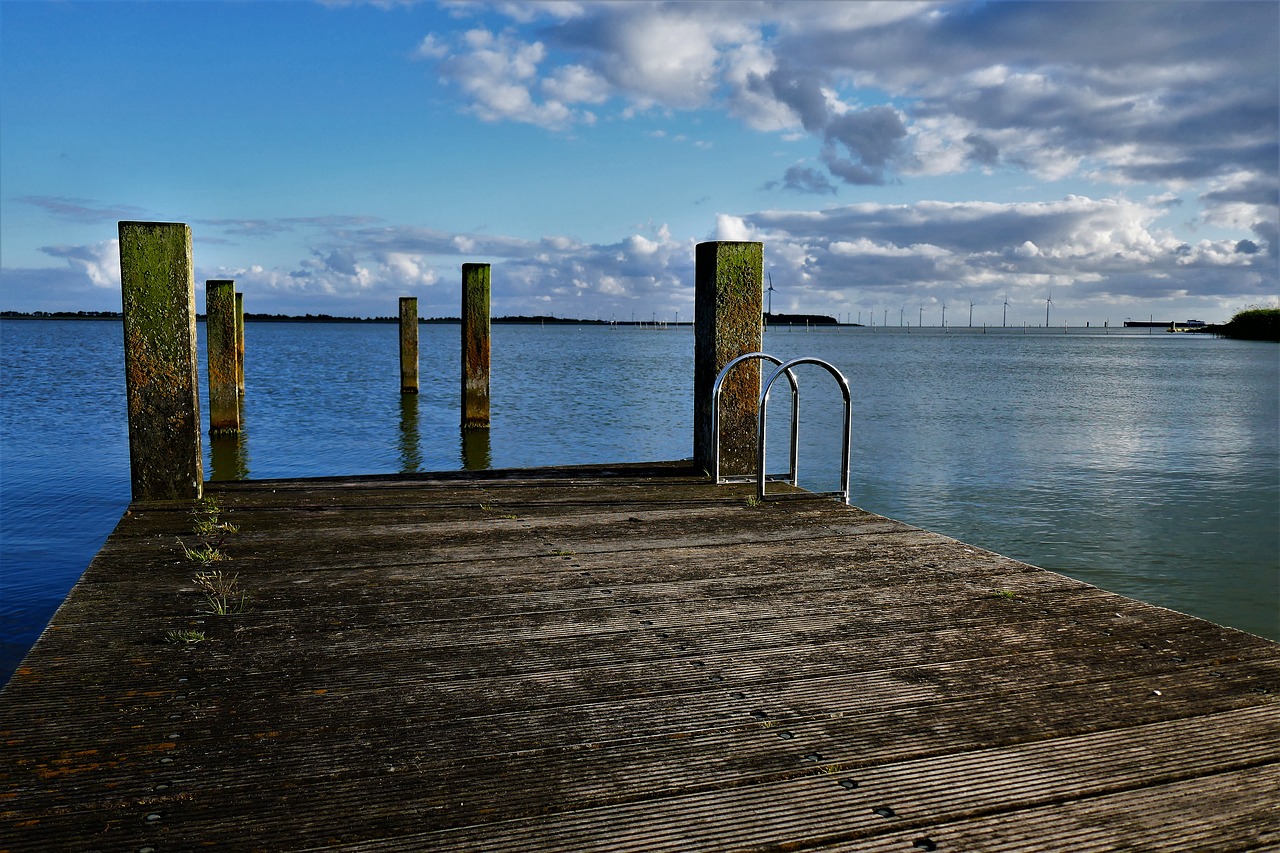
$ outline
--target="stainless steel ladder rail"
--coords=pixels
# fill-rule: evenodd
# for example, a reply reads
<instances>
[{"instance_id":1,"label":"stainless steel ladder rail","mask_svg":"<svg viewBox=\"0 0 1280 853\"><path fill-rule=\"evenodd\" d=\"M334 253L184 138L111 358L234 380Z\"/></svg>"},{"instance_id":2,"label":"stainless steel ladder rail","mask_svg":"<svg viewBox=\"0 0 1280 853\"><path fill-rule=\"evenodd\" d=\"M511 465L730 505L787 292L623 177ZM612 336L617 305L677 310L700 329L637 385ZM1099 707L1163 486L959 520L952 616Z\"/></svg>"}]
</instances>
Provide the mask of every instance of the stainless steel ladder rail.
<instances>
[{"instance_id":1,"label":"stainless steel ladder rail","mask_svg":"<svg viewBox=\"0 0 1280 853\"><path fill-rule=\"evenodd\" d=\"M734 358L720 371L713 385L712 394L713 469L710 473L715 485L748 482L760 475L772 480L789 482L793 486L797 484L798 442L798 386L794 375L788 370L786 374L791 385L792 397L791 444L790 453L790 469L786 474L764 475L763 460L756 474L722 476L720 465L720 426L719 421L720 399L723 384L730 371L739 364L754 359L766 360L776 365L782 365L781 359L762 352L750 352Z\"/></svg>"},{"instance_id":2,"label":"stainless steel ladder rail","mask_svg":"<svg viewBox=\"0 0 1280 853\"><path fill-rule=\"evenodd\" d=\"M757 478L757 499L761 501L786 497L838 497L843 503L848 504L850 463L851 415L851 393L845 377L832 365L820 359L809 357L794 358L779 365L765 383L762 390L758 409ZM766 412L769 393L774 382L783 374L787 375L793 387L792 468L794 473L796 466L795 462L798 404L795 394L796 383L791 369L802 364L812 364L825 368L840 385L844 401L844 412L840 490L829 492L804 492L800 493L767 495L765 486L767 478L764 474L764 464L766 449Z\"/></svg>"}]
</instances>

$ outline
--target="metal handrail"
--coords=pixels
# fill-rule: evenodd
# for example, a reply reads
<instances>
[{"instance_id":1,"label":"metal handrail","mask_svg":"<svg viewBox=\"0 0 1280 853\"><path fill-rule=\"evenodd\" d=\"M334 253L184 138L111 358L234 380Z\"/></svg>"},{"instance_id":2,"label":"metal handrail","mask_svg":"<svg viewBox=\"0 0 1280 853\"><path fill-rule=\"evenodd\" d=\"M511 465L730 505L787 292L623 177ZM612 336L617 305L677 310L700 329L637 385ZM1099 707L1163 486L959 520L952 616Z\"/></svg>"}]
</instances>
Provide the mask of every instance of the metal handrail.
<instances>
[{"instance_id":1,"label":"metal handrail","mask_svg":"<svg viewBox=\"0 0 1280 853\"><path fill-rule=\"evenodd\" d=\"M779 365L765 383L761 394L758 411L758 432L757 455L758 470L757 485L757 499L761 501L783 497L839 497L844 504L849 504L850 445L851 433L851 393L845 377L831 364L817 358L803 357L794 359ZM765 484L767 478L763 475L766 449L766 414L768 397L773 383L781 375L786 374L795 389L795 380L790 369L802 364L814 364L825 368L840 385L844 400L844 413L841 478L841 490L830 492L805 492L785 495L777 494L771 497L766 495ZM795 414L793 410L793 455L795 451Z\"/></svg>"},{"instance_id":2,"label":"metal handrail","mask_svg":"<svg viewBox=\"0 0 1280 853\"><path fill-rule=\"evenodd\" d=\"M792 421L790 457L790 470L785 474L765 475L762 460L757 474L722 476L720 470L720 431L719 418L720 396L724 382L731 369L743 362L754 359L766 360L778 365L782 364L781 360L771 355L761 352L751 352L739 356L728 362L718 375L713 385L712 394L713 469L710 473L713 481L717 485L732 483L748 482L760 475L772 480L789 482L793 486L797 484L798 442L798 387L794 375L787 371L792 393Z\"/></svg>"}]
</instances>

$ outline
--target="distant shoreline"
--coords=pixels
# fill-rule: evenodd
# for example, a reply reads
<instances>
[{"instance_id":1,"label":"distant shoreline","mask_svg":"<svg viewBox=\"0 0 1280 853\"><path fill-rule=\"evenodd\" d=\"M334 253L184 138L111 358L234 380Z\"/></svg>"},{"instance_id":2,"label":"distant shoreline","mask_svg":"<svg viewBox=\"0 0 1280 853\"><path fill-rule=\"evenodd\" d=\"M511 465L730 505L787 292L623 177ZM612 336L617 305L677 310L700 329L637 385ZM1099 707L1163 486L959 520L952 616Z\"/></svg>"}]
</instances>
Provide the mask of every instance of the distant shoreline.
<instances>
[{"instance_id":1,"label":"distant shoreline","mask_svg":"<svg viewBox=\"0 0 1280 853\"><path fill-rule=\"evenodd\" d=\"M691 327L694 321L632 320L628 321L570 318L537 315L494 317L489 321L493 324L529 325L568 325L660 327L674 326ZM399 316L377 317L344 317L325 314L288 315L245 313L245 322L320 323L399 323ZM121 312L100 311L34 312L0 311L0 319L43 320L122 320ZM848 323L842 324L830 316L811 314L766 314L764 318L767 325L858 326L862 324ZM460 324L460 317L418 318L422 324ZM197 313L197 320L205 320L205 314Z\"/></svg>"}]
</instances>

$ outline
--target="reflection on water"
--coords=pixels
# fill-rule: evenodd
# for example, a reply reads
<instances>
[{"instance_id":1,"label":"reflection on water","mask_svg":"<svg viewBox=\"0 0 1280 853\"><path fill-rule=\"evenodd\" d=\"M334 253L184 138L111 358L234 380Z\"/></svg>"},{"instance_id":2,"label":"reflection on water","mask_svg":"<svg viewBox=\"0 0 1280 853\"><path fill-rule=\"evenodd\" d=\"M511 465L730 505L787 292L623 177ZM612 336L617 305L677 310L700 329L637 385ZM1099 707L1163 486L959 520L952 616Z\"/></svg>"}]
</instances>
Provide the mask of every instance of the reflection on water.
<instances>
[{"instance_id":1,"label":"reflection on water","mask_svg":"<svg viewBox=\"0 0 1280 853\"><path fill-rule=\"evenodd\" d=\"M400 398L400 428L399 433L400 473L414 473L422 471L423 457L419 429L418 393L401 393Z\"/></svg>"},{"instance_id":2,"label":"reflection on water","mask_svg":"<svg viewBox=\"0 0 1280 853\"><path fill-rule=\"evenodd\" d=\"M210 460L210 481L220 481L244 480L249 478L248 442L243 428L239 432L231 434L223 434L208 436Z\"/></svg>"},{"instance_id":3,"label":"reflection on water","mask_svg":"<svg viewBox=\"0 0 1280 853\"><path fill-rule=\"evenodd\" d=\"M490 429L474 429L462 428L460 442L462 467L466 470L488 470L491 466L491 460Z\"/></svg>"}]
</instances>

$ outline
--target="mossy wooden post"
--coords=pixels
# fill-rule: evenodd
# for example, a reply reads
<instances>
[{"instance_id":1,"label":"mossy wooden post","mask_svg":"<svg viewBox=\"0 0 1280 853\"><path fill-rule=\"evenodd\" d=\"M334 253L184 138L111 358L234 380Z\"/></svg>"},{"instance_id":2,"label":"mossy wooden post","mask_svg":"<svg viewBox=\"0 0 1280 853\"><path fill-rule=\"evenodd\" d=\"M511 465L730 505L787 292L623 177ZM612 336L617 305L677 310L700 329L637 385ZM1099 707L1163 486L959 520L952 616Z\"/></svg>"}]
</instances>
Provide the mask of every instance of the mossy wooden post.
<instances>
[{"instance_id":1,"label":"mossy wooden post","mask_svg":"<svg viewBox=\"0 0 1280 853\"><path fill-rule=\"evenodd\" d=\"M132 496L135 501L196 499L202 496L203 476L197 368L195 294L191 231L185 223L122 222L118 223Z\"/></svg>"},{"instance_id":2,"label":"mossy wooden post","mask_svg":"<svg viewBox=\"0 0 1280 853\"><path fill-rule=\"evenodd\" d=\"M461 348L461 425L463 429L488 429L490 425L490 264L468 263L462 265Z\"/></svg>"},{"instance_id":3,"label":"mossy wooden post","mask_svg":"<svg viewBox=\"0 0 1280 853\"><path fill-rule=\"evenodd\" d=\"M238 292L235 295L236 331L236 355L237 387L240 398L242 401L245 389L244 368L245 341L244 336L244 317L243 294Z\"/></svg>"},{"instance_id":4,"label":"mossy wooden post","mask_svg":"<svg viewBox=\"0 0 1280 853\"><path fill-rule=\"evenodd\" d=\"M696 464L709 472L713 465L712 390L719 371L736 356L762 349L763 243L719 241L697 244L695 252L695 300L694 455ZM726 473L751 473L755 468L758 398L761 380L759 359L737 365L723 386L720 403L721 470Z\"/></svg>"},{"instance_id":5,"label":"mossy wooden post","mask_svg":"<svg viewBox=\"0 0 1280 853\"><path fill-rule=\"evenodd\" d=\"M206 284L206 351L209 394L210 435L228 435L238 433L240 428L237 357L238 341L235 303L234 280L208 280Z\"/></svg>"},{"instance_id":6,"label":"mossy wooden post","mask_svg":"<svg viewBox=\"0 0 1280 853\"><path fill-rule=\"evenodd\" d=\"M400 361L401 394L417 394L419 390L419 332L417 299L413 297L399 297Z\"/></svg>"}]
</instances>

